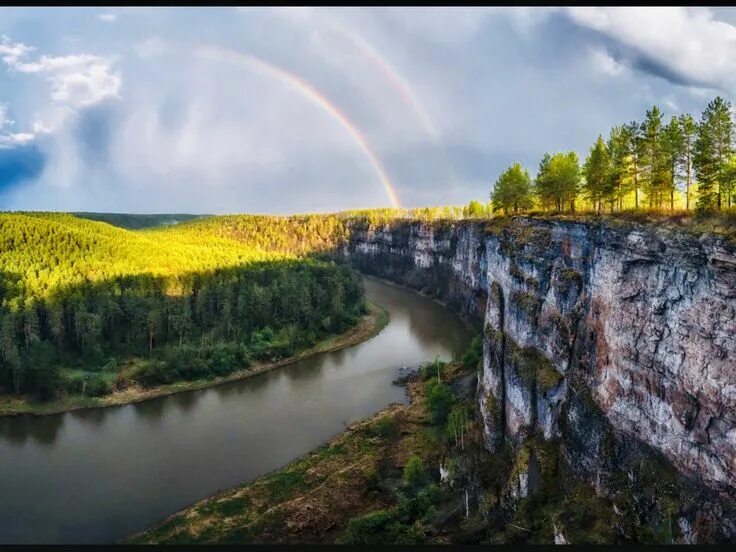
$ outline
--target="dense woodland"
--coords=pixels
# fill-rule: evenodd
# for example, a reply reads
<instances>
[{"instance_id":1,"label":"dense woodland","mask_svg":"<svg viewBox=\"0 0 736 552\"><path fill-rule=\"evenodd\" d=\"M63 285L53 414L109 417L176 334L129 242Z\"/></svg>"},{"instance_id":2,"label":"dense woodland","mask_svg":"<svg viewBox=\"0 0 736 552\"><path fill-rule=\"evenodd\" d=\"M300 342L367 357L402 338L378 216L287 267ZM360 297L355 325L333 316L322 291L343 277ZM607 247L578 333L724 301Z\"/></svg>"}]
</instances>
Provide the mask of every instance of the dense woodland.
<instances>
[{"instance_id":1,"label":"dense woodland","mask_svg":"<svg viewBox=\"0 0 736 552\"><path fill-rule=\"evenodd\" d=\"M276 225L272 233L259 234L257 218L243 217L250 222L241 241L226 237L234 232L209 221L194 222L175 227L133 232L69 215L34 213L0 214L0 390L15 394L29 394L45 400L76 392L96 397L135 383L146 386L225 375L254 361L284 358L328 335L341 332L358 321L365 308L361 279L352 269L334 262L289 254ZM259 237L258 245L246 243L254 231Z\"/></svg>"},{"instance_id":2,"label":"dense woodland","mask_svg":"<svg viewBox=\"0 0 736 552\"><path fill-rule=\"evenodd\" d=\"M700 212L710 213L732 207L736 201L736 148L731 103L718 96L707 105L698 122L689 114L673 116L667 122L657 105L647 111L642 122L635 121L613 127L606 138L599 135L582 164L575 151L545 154L539 165L536 176L532 179L527 169L516 163L498 177L491 194L492 210L507 213L539 208L548 211L574 211L581 206L601 212L604 208L612 212L627 209L695 209Z\"/></svg>"}]
</instances>

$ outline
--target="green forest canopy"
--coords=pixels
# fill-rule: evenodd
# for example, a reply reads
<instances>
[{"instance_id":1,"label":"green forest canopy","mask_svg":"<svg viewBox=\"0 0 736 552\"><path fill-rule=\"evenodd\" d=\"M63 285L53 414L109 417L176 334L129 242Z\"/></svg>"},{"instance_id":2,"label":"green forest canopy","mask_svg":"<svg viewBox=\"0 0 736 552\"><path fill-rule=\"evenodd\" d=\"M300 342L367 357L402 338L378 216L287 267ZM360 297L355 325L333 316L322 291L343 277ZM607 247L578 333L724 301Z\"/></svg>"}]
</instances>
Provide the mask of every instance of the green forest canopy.
<instances>
[{"instance_id":1,"label":"green forest canopy","mask_svg":"<svg viewBox=\"0 0 736 552\"><path fill-rule=\"evenodd\" d=\"M221 221L207 219L147 230L131 231L69 215L53 213L1 213L0 218L0 388L8 392L54 398L67 392L100 395L132 384L151 385L221 375L248 365L252 361L286 357L356 323L365 309L362 284L356 271L325 258L317 259L309 255L323 235L335 240L335 218L322 219L323 229L313 225L300 234L280 226L280 219L272 218L269 226L262 217L223 217ZM126 370L120 363L139 356L135 370Z\"/></svg>"}]
</instances>

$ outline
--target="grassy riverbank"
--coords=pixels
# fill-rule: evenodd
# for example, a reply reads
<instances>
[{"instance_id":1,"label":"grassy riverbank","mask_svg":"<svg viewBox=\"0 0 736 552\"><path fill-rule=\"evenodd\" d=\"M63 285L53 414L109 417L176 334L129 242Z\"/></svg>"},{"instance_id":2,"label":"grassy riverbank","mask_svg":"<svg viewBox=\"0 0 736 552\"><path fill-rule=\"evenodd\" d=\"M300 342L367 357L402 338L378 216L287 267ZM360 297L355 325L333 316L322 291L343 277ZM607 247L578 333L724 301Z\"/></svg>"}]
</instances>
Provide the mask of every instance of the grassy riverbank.
<instances>
[{"instance_id":1,"label":"grassy riverbank","mask_svg":"<svg viewBox=\"0 0 736 552\"><path fill-rule=\"evenodd\" d=\"M356 326L341 334L322 341L313 347L304 350L294 356L273 362L255 363L247 368L231 373L226 376L192 381L183 381L151 388L135 386L101 397L91 397L79 395L68 396L50 402L37 402L27 398L0 394L0 416L10 416L23 414L46 415L81 409L109 407L138 402L175 393L200 389L247 378L266 371L291 364L318 354L334 351L358 344L376 335L388 324L389 318L388 312L378 305L368 302L368 312Z\"/></svg>"},{"instance_id":2,"label":"grassy riverbank","mask_svg":"<svg viewBox=\"0 0 736 552\"><path fill-rule=\"evenodd\" d=\"M407 387L411 401L405 405L392 405L370 418L352 425L346 431L311 453L264 477L199 502L177 513L145 532L126 539L133 543L353 543L385 534L394 542L443 542L449 539L436 521L462 517L463 506L459 493L437 485L439 464L450 456L456 460L463 454L457 441L447 436L447 412L437 420L436 369L431 365L427 369L408 378ZM474 368L455 362L440 367L446 398L452 397L454 407L466 409L472 402L476 374ZM466 454L482 439L478 424L469 416L465 423L463 448Z\"/></svg>"}]
</instances>

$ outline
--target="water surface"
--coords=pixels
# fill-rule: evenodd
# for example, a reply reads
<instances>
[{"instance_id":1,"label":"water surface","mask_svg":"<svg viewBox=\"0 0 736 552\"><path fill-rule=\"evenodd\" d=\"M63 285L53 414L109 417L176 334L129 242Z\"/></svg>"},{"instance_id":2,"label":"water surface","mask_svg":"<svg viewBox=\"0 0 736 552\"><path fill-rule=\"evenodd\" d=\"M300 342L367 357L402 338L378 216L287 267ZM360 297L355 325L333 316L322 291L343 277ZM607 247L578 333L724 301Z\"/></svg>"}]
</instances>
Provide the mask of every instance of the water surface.
<instances>
[{"instance_id":1,"label":"water surface","mask_svg":"<svg viewBox=\"0 0 736 552\"><path fill-rule=\"evenodd\" d=\"M348 424L371 415L393 402L406 402L405 389L392 383L404 365L414 366L437 356L448 359L463 353L470 337L468 329L444 307L411 291L365 277L368 298L389 310L390 322L379 335L363 343L336 352L326 353L240 381L119 407L77 411L54 416L0 418L0 543L79 543L112 542L143 529L199 499L263 475L309 452L342 431Z\"/></svg>"}]
</instances>

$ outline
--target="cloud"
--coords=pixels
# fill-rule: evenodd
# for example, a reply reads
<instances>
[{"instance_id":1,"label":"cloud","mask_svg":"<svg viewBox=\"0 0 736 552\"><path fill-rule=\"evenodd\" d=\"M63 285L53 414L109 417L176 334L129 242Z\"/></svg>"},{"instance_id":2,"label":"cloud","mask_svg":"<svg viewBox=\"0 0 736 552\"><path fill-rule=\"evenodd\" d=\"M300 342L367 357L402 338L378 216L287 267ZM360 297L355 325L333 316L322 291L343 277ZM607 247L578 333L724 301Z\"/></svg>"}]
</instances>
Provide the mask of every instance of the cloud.
<instances>
[{"instance_id":1,"label":"cloud","mask_svg":"<svg viewBox=\"0 0 736 552\"><path fill-rule=\"evenodd\" d=\"M109 13L105 13L103 14L99 14L98 17L101 21L109 23L115 22L117 18L116 14Z\"/></svg>"},{"instance_id":2,"label":"cloud","mask_svg":"<svg viewBox=\"0 0 736 552\"><path fill-rule=\"evenodd\" d=\"M34 139L34 134L30 133L10 133L4 134L0 133L0 149L4 149L26 144L30 142Z\"/></svg>"},{"instance_id":3,"label":"cloud","mask_svg":"<svg viewBox=\"0 0 736 552\"><path fill-rule=\"evenodd\" d=\"M35 138L34 134L26 132L13 133L6 130L6 127L11 127L15 125L15 121L10 119L8 115L8 107L4 104L0 104L0 149L6 149L13 148L27 144Z\"/></svg>"},{"instance_id":4,"label":"cloud","mask_svg":"<svg viewBox=\"0 0 736 552\"><path fill-rule=\"evenodd\" d=\"M494 179L509 165L518 160L534 172L544 152L574 149L584 155L596 136L616 124L638 118L653 104L697 114L713 94L711 82L679 59L679 42L690 42L689 31L673 37L669 12L640 24L631 35L618 14L577 12L560 9L282 9L250 8L243 10L132 10L109 26L98 22L99 8L87 18L48 16L42 11L16 16L17 23L4 21L3 31L15 38L26 37L28 22L38 23L33 47L4 38L0 42L0 99L12 107L3 111L5 149L0 153L39 151L43 161L3 198L3 208L131 211L256 212L281 213L389 205L380 180L346 128L294 87L268 72L193 55L205 43L256 57L286 70L325 96L358 128L394 183L404 205L458 203L487 198ZM696 25L697 34L711 47L713 41ZM714 63L704 52L698 60L706 66ZM711 67L711 73L727 84L728 78ZM683 11L689 22L699 12Z\"/></svg>"},{"instance_id":5,"label":"cloud","mask_svg":"<svg viewBox=\"0 0 736 552\"><path fill-rule=\"evenodd\" d=\"M7 65L11 66L19 62L21 58L25 57L25 56L34 49L21 43L13 43L7 36L3 35L0 38L0 55L2 59Z\"/></svg>"},{"instance_id":6,"label":"cloud","mask_svg":"<svg viewBox=\"0 0 736 552\"><path fill-rule=\"evenodd\" d=\"M27 61L28 53L33 49L21 43L14 43L4 35L0 44L0 55L10 70L21 73L44 75L51 85L51 99L56 102L79 108L95 104L109 98L118 98L122 80L121 73L112 69L112 61L95 55L87 54L56 56L43 55L35 61Z\"/></svg>"},{"instance_id":7,"label":"cloud","mask_svg":"<svg viewBox=\"0 0 736 552\"><path fill-rule=\"evenodd\" d=\"M633 68L660 77L678 85L719 88L733 91L736 84L736 27L726 22L715 19L710 9L674 7L660 8L627 7L605 8L572 7L567 12L571 19L580 25L598 32L612 40L623 50L621 58Z\"/></svg>"},{"instance_id":8,"label":"cloud","mask_svg":"<svg viewBox=\"0 0 736 552\"><path fill-rule=\"evenodd\" d=\"M593 48L590 53L591 60L595 68L596 68L608 75L616 77L629 73L628 69L625 64L620 63L605 50L597 48Z\"/></svg>"}]
</instances>

